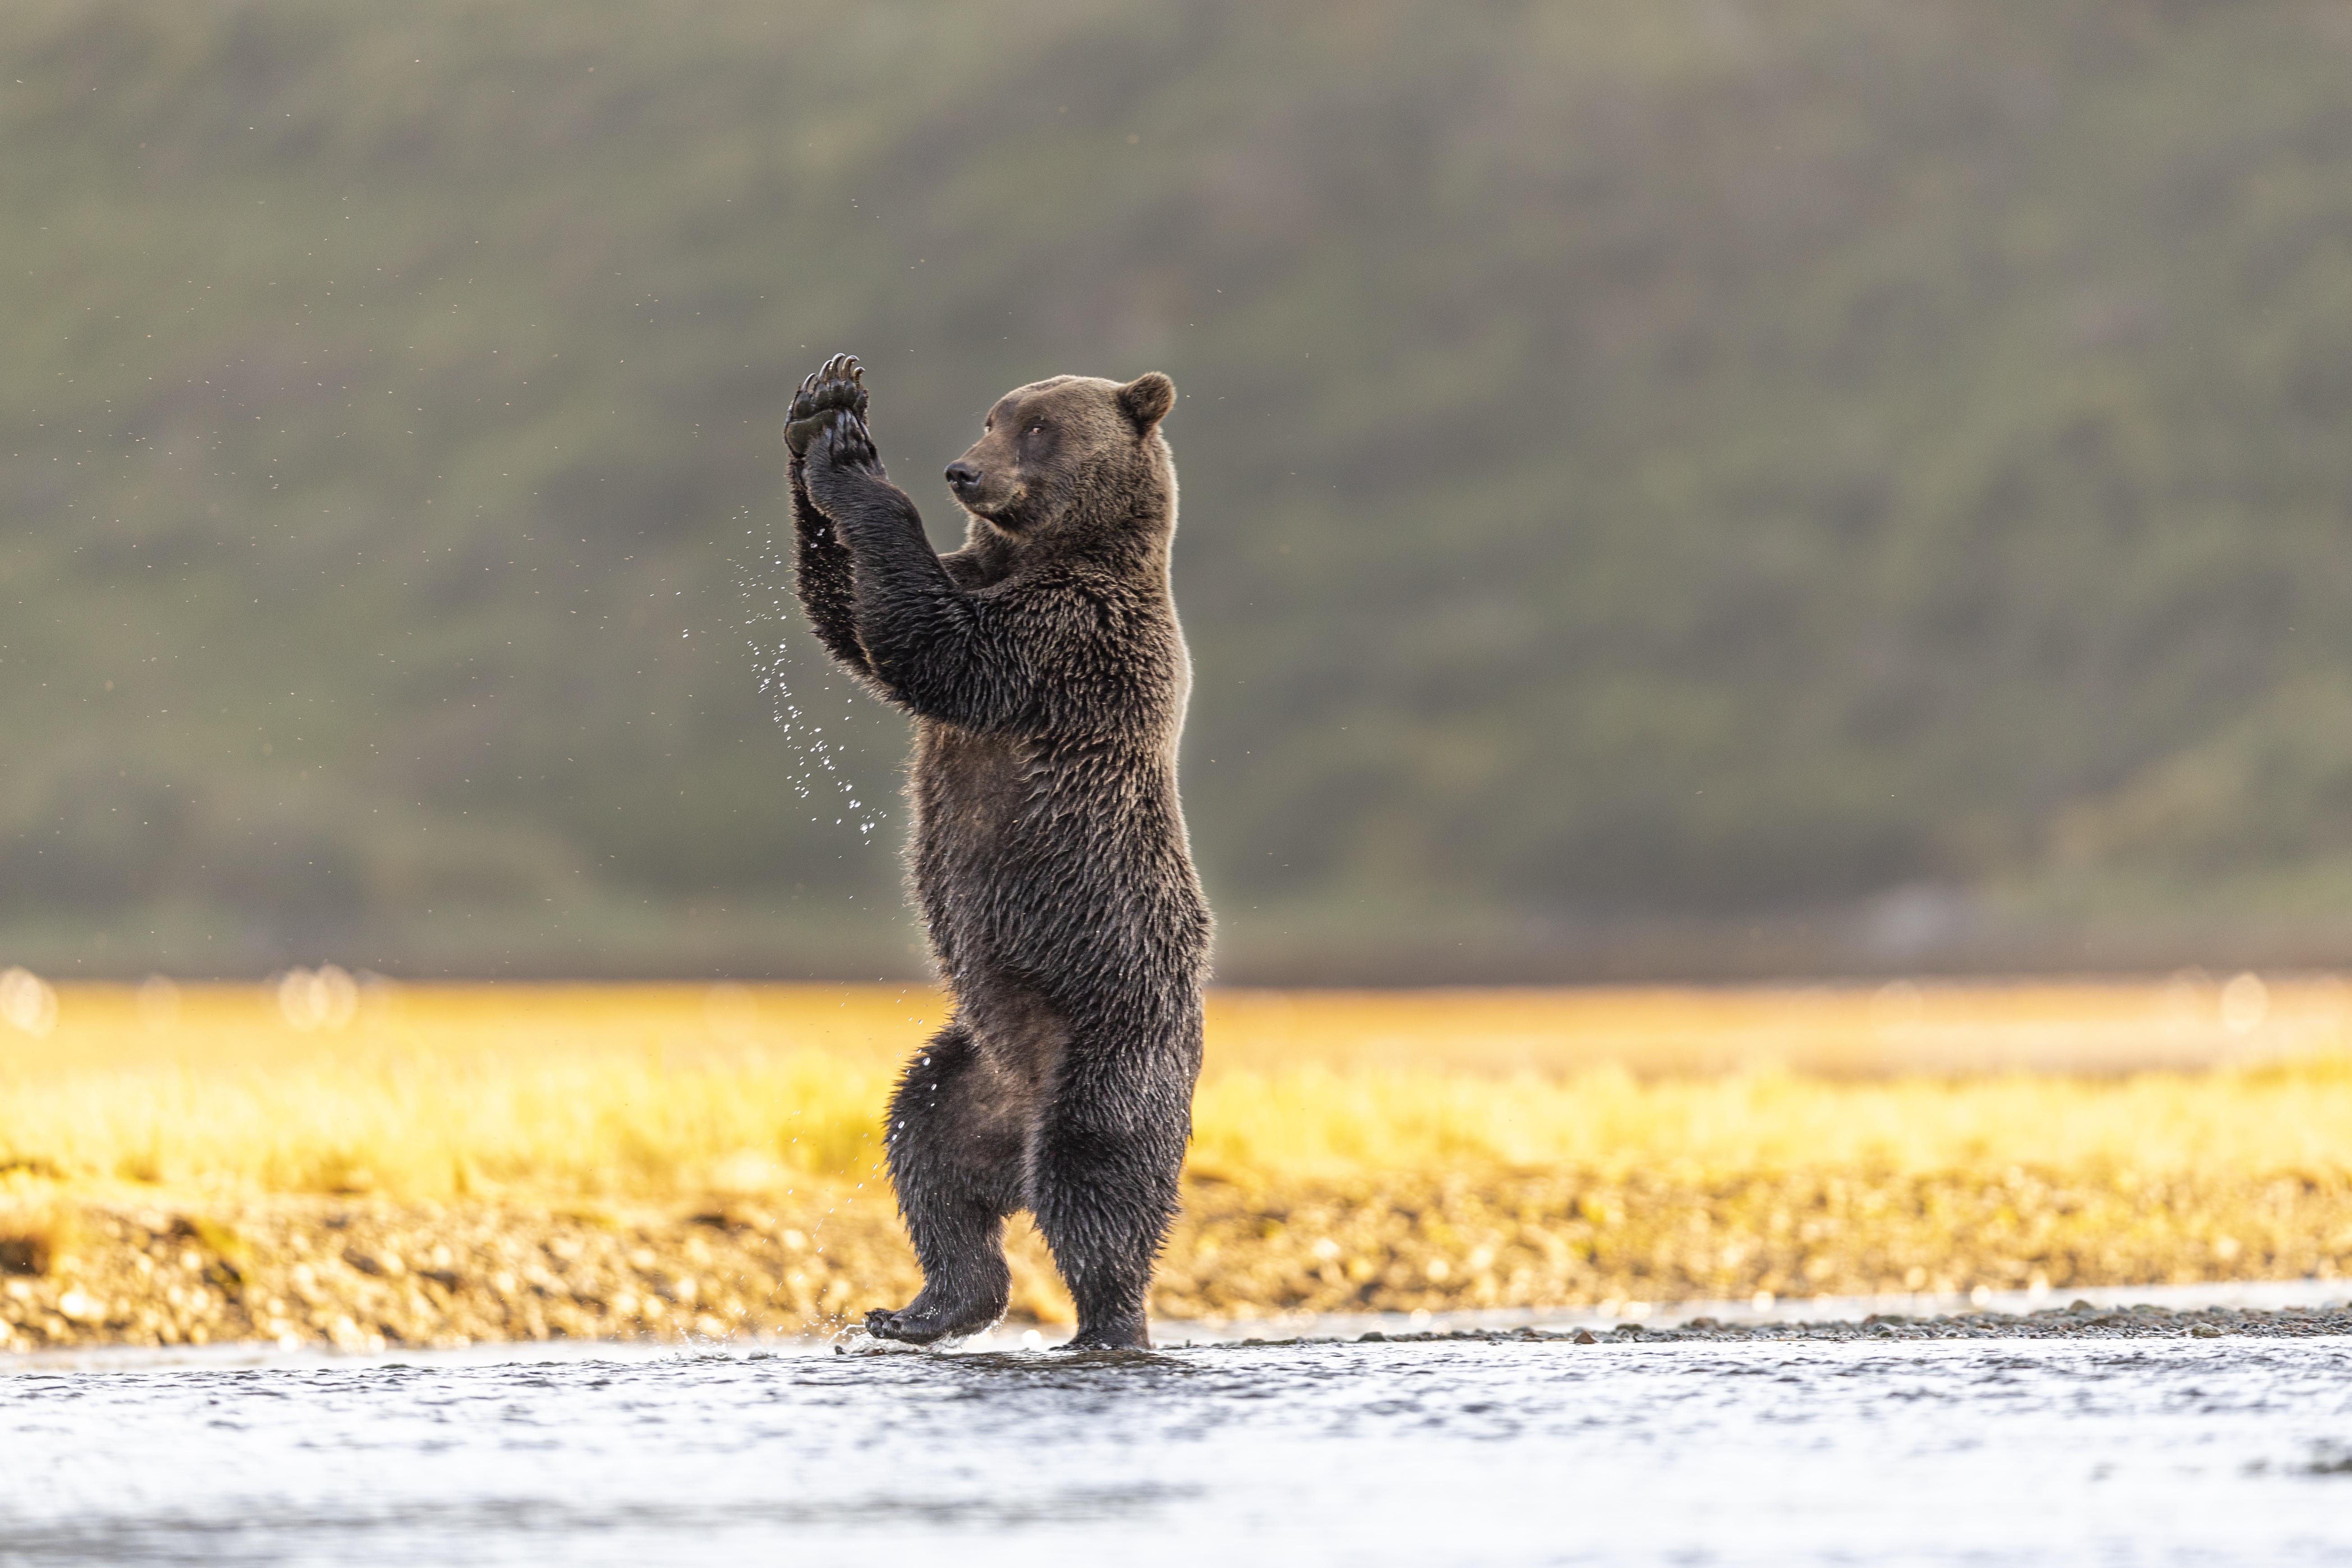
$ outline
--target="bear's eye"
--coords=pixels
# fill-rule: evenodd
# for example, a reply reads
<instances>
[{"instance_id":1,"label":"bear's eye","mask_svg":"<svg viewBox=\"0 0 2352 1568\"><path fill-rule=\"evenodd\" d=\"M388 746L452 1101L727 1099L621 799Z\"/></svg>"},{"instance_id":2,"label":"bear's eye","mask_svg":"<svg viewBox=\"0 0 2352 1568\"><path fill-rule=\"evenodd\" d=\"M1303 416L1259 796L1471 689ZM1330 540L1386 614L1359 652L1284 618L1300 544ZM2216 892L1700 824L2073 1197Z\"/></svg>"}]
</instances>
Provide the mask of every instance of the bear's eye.
<instances>
[{"instance_id":1,"label":"bear's eye","mask_svg":"<svg viewBox=\"0 0 2352 1568\"><path fill-rule=\"evenodd\" d=\"M1032 435L1043 433L1046 427L1044 423L1040 422L1029 426L1024 433Z\"/></svg>"}]
</instances>

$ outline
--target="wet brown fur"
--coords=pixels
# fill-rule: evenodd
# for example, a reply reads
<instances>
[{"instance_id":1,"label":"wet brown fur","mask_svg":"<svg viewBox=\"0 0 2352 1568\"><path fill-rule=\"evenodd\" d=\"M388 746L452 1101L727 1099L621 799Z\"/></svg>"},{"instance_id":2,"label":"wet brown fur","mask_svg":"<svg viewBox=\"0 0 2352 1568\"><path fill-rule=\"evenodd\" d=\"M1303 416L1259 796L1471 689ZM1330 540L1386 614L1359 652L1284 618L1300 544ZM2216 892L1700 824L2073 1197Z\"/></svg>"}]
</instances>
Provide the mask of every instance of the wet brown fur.
<instances>
[{"instance_id":1,"label":"wet brown fur","mask_svg":"<svg viewBox=\"0 0 2352 1568\"><path fill-rule=\"evenodd\" d=\"M1003 1219L1021 1208L1034 1215L1077 1304L1079 1345L1146 1344L1144 1300L1153 1261L1172 1215L1199 1058L1210 921L1192 866L1177 792L1176 756L1191 677L1167 575L1178 489L1160 421L1173 405L1173 384L1155 374L1127 384L1065 375L1015 389L996 402L982 437L948 472L970 521L961 550L932 553L910 500L887 479L872 445L855 364L837 358L804 385L790 424L802 600L831 652L878 694L913 714L911 881L955 1015L910 1064L891 1103L890 1168L927 1281L915 1303L868 1316L875 1334L922 1342L982 1328L1003 1314L1009 1283L1000 1247Z\"/></svg>"}]
</instances>

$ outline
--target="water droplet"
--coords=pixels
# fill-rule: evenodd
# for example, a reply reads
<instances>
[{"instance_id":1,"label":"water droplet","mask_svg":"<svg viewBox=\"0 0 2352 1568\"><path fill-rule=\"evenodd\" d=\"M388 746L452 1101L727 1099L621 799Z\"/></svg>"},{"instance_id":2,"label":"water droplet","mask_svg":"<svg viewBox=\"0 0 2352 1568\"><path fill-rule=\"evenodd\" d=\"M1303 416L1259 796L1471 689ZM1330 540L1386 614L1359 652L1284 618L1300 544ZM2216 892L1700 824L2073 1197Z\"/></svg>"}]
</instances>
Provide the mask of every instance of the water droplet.
<instances>
[{"instance_id":1,"label":"water droplet","mask_svg":"<svg viewBox=\"0 0 2352 1568\"><path fill-rule=\"evenodd\" d=\"M822 790L837 790L851 812L858 814L859 841L866 843L879 822L879 812L866 812L856 792L856 787L837 764L835 746L824 738L824 727L812 724L789 687L788 640L780 628L795 603L787 552L778 543L772 521L765 531L747 528L747 536L760 541L754 562L738 569L738 587L748 607L747 626L757 689L771 700L772 716L800 762L786 782L797 798L807 802Z\"/></svg>"}]
</instances>

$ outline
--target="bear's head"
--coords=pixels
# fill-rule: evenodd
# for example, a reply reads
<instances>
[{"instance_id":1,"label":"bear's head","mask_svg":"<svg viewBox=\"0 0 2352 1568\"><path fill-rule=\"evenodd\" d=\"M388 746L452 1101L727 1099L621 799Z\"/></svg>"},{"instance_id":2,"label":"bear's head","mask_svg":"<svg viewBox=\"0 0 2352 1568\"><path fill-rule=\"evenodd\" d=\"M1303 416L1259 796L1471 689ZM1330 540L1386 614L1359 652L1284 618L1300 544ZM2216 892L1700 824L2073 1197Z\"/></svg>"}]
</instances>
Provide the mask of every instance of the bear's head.
<instances>
[{"instance_id":1,"label":"bear's head","mask_svg":"<svg viewBox=\"0 0 2352 1568\"><path fill-rule=\"evenodd\" d=\"M1065 538L1098 531L1163 537L1173 518L1175 489L1172 461L1158 426L1176 399L1172 380L1155 371L1125 384L1095 377L1059 376L1016 388L1002 396L990 410L982 437L945 470L948 484L964 509L999 534L1014 538Z\"/></svg>"}]
</instances>

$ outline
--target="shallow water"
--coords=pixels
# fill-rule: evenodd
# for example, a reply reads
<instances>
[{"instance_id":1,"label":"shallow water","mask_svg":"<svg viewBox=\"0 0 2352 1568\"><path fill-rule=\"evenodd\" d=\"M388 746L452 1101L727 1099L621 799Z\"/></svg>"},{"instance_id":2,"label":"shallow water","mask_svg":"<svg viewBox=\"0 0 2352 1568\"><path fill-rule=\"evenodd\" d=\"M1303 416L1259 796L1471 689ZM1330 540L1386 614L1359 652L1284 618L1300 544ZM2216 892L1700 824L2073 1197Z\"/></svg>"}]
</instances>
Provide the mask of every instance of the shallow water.
<instances>
[{"instance_id":1,"label":"shallow water","mask_svg":"<svg viewBox=\"0 0 2352 1568\"><path fill-rule=\"evenodd\" d=\"M1567 1342L1223 1345L1098 1359L1045 1352L877 1355L510 1352L408 1362L26 1372L0 1378L0 1563L873 1562L897 1551L949 1548L955 1563L1040 1564L1086 1552L1119 1563L2352 1563L2352 1340L2221 1341L1575 1345Z\"/></svg>"}]
</instances>

